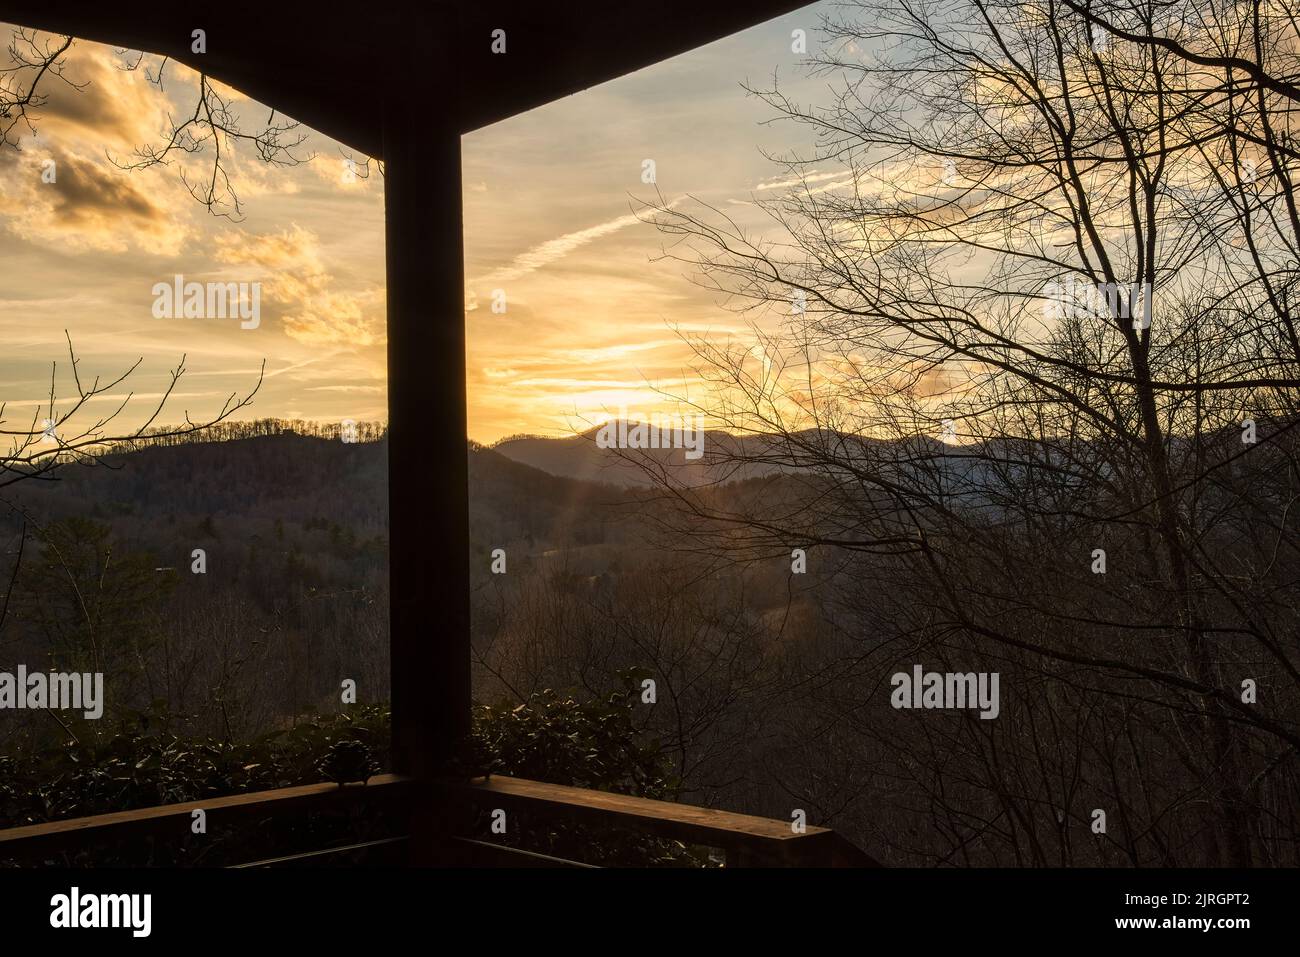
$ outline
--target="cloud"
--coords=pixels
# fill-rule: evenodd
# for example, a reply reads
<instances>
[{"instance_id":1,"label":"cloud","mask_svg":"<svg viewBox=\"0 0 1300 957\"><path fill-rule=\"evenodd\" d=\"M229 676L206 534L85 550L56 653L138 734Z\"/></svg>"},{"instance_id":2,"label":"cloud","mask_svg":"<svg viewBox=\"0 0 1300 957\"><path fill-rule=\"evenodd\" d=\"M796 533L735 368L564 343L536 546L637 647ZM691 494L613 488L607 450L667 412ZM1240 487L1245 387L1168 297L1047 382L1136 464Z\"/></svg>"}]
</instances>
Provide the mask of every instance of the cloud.
<instances>
[{"instance_id":1,"label":"cloud","mask_svg":"<svg viewBox=\"0 0 1300 957\"><path fill-rule=\"evenodd\" d=\"M176 255L190 236L190 227L157 200L157 174L124 172L105 160L65 150L44 152L0 150L0 219L12 234L29 242L81 250L91 249L122 253L133 247L155 254Z\"/></svg>"},{"instance_id":2,"label":"cloud","mask_svg":"<svg viewBox=\"0 0 1300 957\"><path fill-rule=\"evenodd\" d=\"M570 361L584 365L602 364L625 359L635 353L657 350L665 348L675 349L681 347L681 340L676 338L637 342L623 342L600 347L570 349L561 353Z\"/></svg>"},{"instance_id":3,"label":"cloud","mask_svg":"<svg viewBox=\"0 0 1300 957\"><path fill-rule=\"evenodd\" d=\"M230 393L219 391L178 391L164 392L153 392L99 393L80 400L74 395L71 401L86 403L95 402L111 402L121 404L128 400L147 401L164 399L224 397ZM49 404L49 395L37 397L1 400L0 405L13 406L34 406L47 408ZM56 395L55 404L56 412L65 412L68 401L61 402Z\"/></svg>"},{"instance_id":4,"label":"cloud","mask_svg":"<svg viewBox=\"0 0 1300 957\"><path fill-rule=\"evenodd\" d=\"M233 264L258 266L268 271L288 273L294 281L309 283L312 277L324 273L317 237L312 231L295 224L283 232L253 236L237 234L219 236L216 258L220 261Z\"/></svg>"},{"instance_id":5,"label":"cloud","mask_svg":"<svg viewBox=\"0 0 1300 957\"><path fill-rule=\"evenodd\" d=\"M502 282L516 280L566 256L575 250L605 236L612 234L642 221L636 214L627 214L581 230L565 234L537 245L516 257L509 265L475 282Z\"/></svg>"},{"instance_id":6,"label":"cloud","mask_svg":"<svg viewBox=\"0 0 1300 957\"><path fill-rule=\"evenodd\" d=\"M95 143L101 152L107 147L128 152L156 138L166 122L170 102L168 96L145 77L143 64L139 70L129 71L122 68L124 60L107 47L78 40L65 55L64 74L70 82L44 82L40 91L47 97L37 116L38 140L60 142L75 138ZM172 84L183 86L177 67L171 66L166 89L172 91Z\"/></svg>"},{"instance_id":7,"label":"cloud","mask_svg":"<svg viewBox=\"0 0 1300 957\"><path fill-rule=\"evenodd\" d=\"M122 218L138 220L142 226L165 221L166 215L129 177L113 175L99 165L70 156L56 158L58 174L55 184L51 184L55 199L53 209L55 217L62 222L82 225L105 218Z\"/></svg>"},{"instance_id":8,"label":"cloud","mask_svg":"<svg viewBox=\"0 0 1300 957\"><path fill-rule=\"evenodd\" d=\"M374 346L385 342L383 294L374 290L361 293L339 291L333 288L335 280L324 265L318 239L314 233L295 224L284 232L254 236L235 234L219 237L216 258L221 262L240 267L253 266L261 270L261 275L248 275L245 281L262 281L263 297L282 310L282 327L285 334L301 342L316 345Z\"/></svg>"},{"instance_id":9,"label":"cloud","mask_svg":"<svg viewBox=\"0 0 1300 957\"><path fill-rule=\"evenodd\" d=\"M803 176L785 180L780 180L756 184L754 190L759 191L789 188L844 177L844 172L830 172L820 173L813 171Z\"/></svg>"},{"instance_id":10,"label":"cloud","mask_svg":"<svg viewBox=\"0 0 1300 957\"><path fill-rule=\"evenodd\" d=\"M382 190L383 180L379 162L362 153L349 151L340 147L335 150L316 154L306 166L322 182L342 192L365 191L374 183Z\"/></svg>"},{"instance_id":11,"label":"cloud","mask_svg":"<svg viewBox=\"0 0 1300 957\"><path fill-rule=\"evenodd\" d=\"M314 392L320 391L329 392L354 393L368 393L381 394L386 392L386 387L377 385L359 385L350 384L346 385L332 385L307 387L303 391Z\"/></svg>"},{"instance_id":12,"label":"cloud","mask_svg":"<svg viewBox=\"0 0 1300 957\"><path fill-rule=\"evenodd\" d=\"M156 254L178 254L191 233L183 215L175 215L178 186L165 170L124 171L109 158L109 150L127 163L134 148L157 139L171 101L140 74L120 70L121 59L107 47L78 41L66 52L63 73L68 82L53 76L44 77L38 90L47 100L32 112L36 133L20 137L16 146L0 148L0 221L9 232L27 242L73 249L124 252L133 248Z\"/></svg>"}]
</instances>

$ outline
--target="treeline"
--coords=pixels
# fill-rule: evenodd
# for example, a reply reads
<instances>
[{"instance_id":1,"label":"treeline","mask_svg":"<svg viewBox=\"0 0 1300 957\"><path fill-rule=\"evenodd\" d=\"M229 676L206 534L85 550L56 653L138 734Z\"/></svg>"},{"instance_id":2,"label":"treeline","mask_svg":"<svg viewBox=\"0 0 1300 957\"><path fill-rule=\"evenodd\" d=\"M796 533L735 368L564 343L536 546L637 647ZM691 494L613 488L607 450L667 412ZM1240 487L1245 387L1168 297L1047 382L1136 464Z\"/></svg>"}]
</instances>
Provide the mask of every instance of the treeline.
<instances>
[{"instance_id":1,"label":"treeline","mask_svg":"<svg viewBox=\"0 0 1300 957\"><path fill-rule=\"evenodd\" d=\"M112 451L127 451L144 446L172 446L199 443L220 442L266 436L289 434L334 440L349 439L358 443L378 442L387 437L387 424L379 421L363 421L343 420L336 422L268 417L249 421L225 421L188 432L177 432L177 426L160 426L144 430L134 440L114 444Z\"/></svg>"},{"instance_id":2,"label":"treeline","mask_svg":"<svg viewBox=\"0 0 1300 957\"><path fill-rule=\"evenodd\" d=\"M494 449L498 448L512 442L530 440L543 440L549 438L555 438L533 433L515 433L500 438L483 447Z\"/></svg>"}]
</instances>

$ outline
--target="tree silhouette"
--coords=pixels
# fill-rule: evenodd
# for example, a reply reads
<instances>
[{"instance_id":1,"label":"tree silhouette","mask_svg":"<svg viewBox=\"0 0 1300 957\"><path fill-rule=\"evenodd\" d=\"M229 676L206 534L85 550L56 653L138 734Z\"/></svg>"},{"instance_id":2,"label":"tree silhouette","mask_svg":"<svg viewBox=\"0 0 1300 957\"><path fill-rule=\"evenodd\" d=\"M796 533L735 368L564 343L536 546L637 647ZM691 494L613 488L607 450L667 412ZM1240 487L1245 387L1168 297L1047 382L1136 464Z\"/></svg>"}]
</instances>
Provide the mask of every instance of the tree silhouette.
<instances>
[{"instance_id":1,"label":"tree silhouette","mask_svg":"<svg viewBox=\"0 0 1300 957\"><path fill-rule=\"evenodd\" d=\"M1292 187L1297 27L1284 8L1178 4L963 1L919 7L868 0L828 17L814 71L836 79L830 104L797 104L777 89L752 89L785 121L811 129L812 151L779 161L799 185L777 200L754 200L768 221L759 231L714 208L650 203L643 212L672 242L664 251L748 318L780 317L755 331L763 362L751 344L691 338L711 393L690 403L730 432L762 438L714 449L719 468L761 464L786 476L747 502L682 483L643 456L639 459L678 508L677 542L721 561L769 562L802 546L841 564L839 612L862 629L856 642L827 663L818 687L878 698L892 670L909 661L1003 671L1007 709L998 722L922 723L903 737L880 731L881 712L810 704L812 720L874 739L942 838L912 850L936 861L1094 862L1247 864L1294 861L1300 709L1293 590L1300 567L1295 511L1300 353L1294 319L1300 240ZM1093 845L1078 838L1097 806L1122 823ZM829 186L809 173L830 168L840 173ZM1269 690L1252 699L1242 682Z\"/></svg>"}]
</instances>

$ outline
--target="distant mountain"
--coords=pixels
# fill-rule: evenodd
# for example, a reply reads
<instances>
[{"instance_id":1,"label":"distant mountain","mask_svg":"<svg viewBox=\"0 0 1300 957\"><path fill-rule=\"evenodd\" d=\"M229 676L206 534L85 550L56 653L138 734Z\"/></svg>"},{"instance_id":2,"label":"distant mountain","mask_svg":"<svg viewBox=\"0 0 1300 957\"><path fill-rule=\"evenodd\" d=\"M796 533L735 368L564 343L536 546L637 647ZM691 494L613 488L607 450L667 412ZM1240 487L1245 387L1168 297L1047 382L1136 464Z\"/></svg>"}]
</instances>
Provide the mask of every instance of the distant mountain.
<instances>
[{"instance_id":1,"label":"distant mountain","mask_svg":"<svg viewBox=\"0 0 1300 957\"><path fill-rule=\"evenodd\" d=\"M946 459L943 470L955 478L971 478L976 467L966 459L977 448L947 445L937 439L918 436L904 441L875 439L827 430L808 430L791 434L788 443L783 437L760 435L738 436L722 431L703 431L702 441L690 441L690 447L646 448L641 440L654 435L634 433L636 422L615 422L606 438L619 438L625 447L602 447L599 428L569 437L518 436L502 440L490 449L509 459L553 475L632 488L655 486L655 475L665 476L676 486L697 487L771 476L816 466L822 449L826 459L839 463L849 460L868 461L876 468L894 467L901 472L912 468L918 460ZM978 447L981 454L997 454L994 444Z\"/></svg>"},{"instance_id":2,"label":"distant mountain","mask_svg":"<svg viewBox=\"0 0 1300 957\"><path fill-rule=\"evenodd\" d=\"M623 444L638 446L601 448L600 434L604 426L574 436L558 438L526 436L507 439L491 447L493 451L507 458L556 476L628 487L642 487L654 485L653 476L658 472L665 474L676 484L695 487L729 481L761 477L784 471L780 465L760 461L769 450L769 441L764 437L738 437L722 431L706 431L686 439L690 448L676 447L662 448L642 447L650 442L677 444L678 438L670 436L666 438L651 431L638 433L636 422L616 422L611 427L610 438L617 438L621 429ZM738 466L735 461L738 456L747 460Z\"/></svg>"},{"instance_id":3,"label":"distant mountain","mask_svg":"<svg viewBox=\"0 0 1300 957\"><path fill-rule=\"evenodd\" d=\"M120 538L153 551L173 565L213 534L227 547L260 542L281 550L299 545L304 555L332 550L328 536L336 525L341 536L376 545L366 560L385 566L388 525L388 440L352 443L288 432L210 442L196 440L109 455L99 466L71 464L54 473L53 478L19 483L0 493L0 529L16 530L20 521L3 503L19 504L40 524L78 516L110 524ZM540 549L577 541L587 543L616 541L615 520L638 492L634 488L552 474L472 443L467 449L470 493L468 504L474 548L482 550L519 541L532 542Z\"/></svg>"},{"instance_id":4,"label":"distant mountain","mask_svg":"<svg viewBox=\"0 0 1300 957\"><path fill-rule=\"evenodd\" d=\"M917 435L902 439L880 439L828 430L807 430L787 435L735 435L722 431L704 431L702 437L690 436L684 449L675 437L657 444L678 446L665 448L644 447L652 433L637 433L635 422L614 422L602 439L600 428L569 437L516 436L501 440L489 449L504 458L554 476L636 490L663 484L694 488L781 475L809 476L831 472L843 477L873 476L877 480L907 488L920 484L930 492L980 507L1004 501L999 489L1011 494L1030 469L1055 462L1067 470L1080 470L1089 459L1103 474L1108 468L1104 449L1089 450L1088 440L1072 442L1069 457L1052 443L1031 439L994 439L968 444L948 444L933 436ZM1189 446L1185 437L1172 436L1168 439L1176 459L1184 457ZM1228 449L1239 443L1236 428L1228 428L1220 438ZM1086 469L1077 480L1087 481Z\"/></svg>"}]
</instances>

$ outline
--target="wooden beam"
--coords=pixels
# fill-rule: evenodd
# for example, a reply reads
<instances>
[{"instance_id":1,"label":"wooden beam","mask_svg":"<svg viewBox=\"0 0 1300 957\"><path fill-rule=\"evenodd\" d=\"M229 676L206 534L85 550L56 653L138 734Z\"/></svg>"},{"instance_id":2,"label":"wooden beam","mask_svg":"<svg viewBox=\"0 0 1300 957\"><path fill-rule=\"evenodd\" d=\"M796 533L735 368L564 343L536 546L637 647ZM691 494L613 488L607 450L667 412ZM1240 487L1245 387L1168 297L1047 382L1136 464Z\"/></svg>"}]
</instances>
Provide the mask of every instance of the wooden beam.
<instances>
[{"instance_id":1,"label":"wooden beam","mask_svg":"<svg viewBox=\"0 0 1300 957\"><path fill-rule=\"evenodd\" d=\"M429 818L456 819L449 811L459 802L486 808L508 807L534 814L543 828L548 820L572 819L587 823L620 826L656 836L726 850L728 866L880 866L833 831L816 826L795 834L788 822L719 810L501 776L471 781L424 781L388 773L371 779L366 785L321 784L255 792L30 825L0 831L0 859L11 857L29 860L70 848L77 849L100 843L153 836L176 842L189 834L190 812L201 808L222 828L232 822L364 804L390 807L409 817L413 829L409 841L403 836L369 843L374 845L410 843L410 856L416 861L443 864L521 866L581 866L560 859L421 828ZM362 844L314 850L248 865L265 866L304 862L368 846Z\"/></svg>"},{"instance_id":2,"label":"wooden beam","mask_svg":"<svg viewBox=\"0 0 1300 957\"><path fill-rule=\"evenodd\" d=\"M390 612L393 771L430 779L470 728L469 549L463 254L460 139L455 112L460 83L445 47L455 41L427 18L409 23L403 35L393 36L392 70L384 88L384 130L388 336Z\"/></svg>"},{"instance_id":3,"label":"wooden beam","mask_svg":"<svg viewBox=\"0 0 1300 957\"><path fill-rule=\"evenodd\" d=\"M829 833L829 829L809 826L803 834L794 832L789 822L709 808L497 775L476 779L469 786L469 794L474 801L481 804L496 800L555 813L580 812L644 825L648 830L668 828L690 835L704 845L724 837L779 842L794 842L824 833Z\"/></svg>"},{"instance_id":4,"label":"wooden beam","mask_svg":"<svg viewBox=\"0 0 1300 957\"><path fill-rule=\"evenodd\" d=\"M444 866L463 867L597 869L592 865L496 844L465 838L454 838L446 845Z\"/></svg>"},{"instance_id":5,"label":"wooden beam","mask_svg":"<svg viewBox=\"0 0 1300 957\"><path fill-rule=\"evenodd\" d=\"M354 82L340 81L340 63L399 64L396 82L410 83L451 63L454 75L473 77L470 95L451 99L445 94L424 106L431 114L453 111L457 128L465 133L631 72L798 8L807 0L748 0L743 4L702 4L695 0L657 0L650 16L641 6L592 0L566 0L561 4L541 4L528 0L495 0L490 5L459 0L381 0L350 16L319 16L314 5L297 2L266 3L259 0L230 0L199 12L170 0L125 0L111 5L98 0L0 0L0 21L170 57L371 156L381 156L383 116L376 107L385 94L370 69ZM430 43L411 55L406 37L435 20L438 28ZM507 30L507 54L492 54L491 33L496 28ZM191 31L196 28L207 30L207 53L193 53ZM788 49L789 34L774 32L770 41L775 54ZM802 25L812 30L817 19L811 14Z\"/></svg>"},{"instance_id":6,"label":"wooden beam","mask_svg":"<svg viewBox=\"0 0 1300 957\"><path fill-rule=\"evenodd\" d=\"M796 833L789 822L713 809L496 775L472 781L462 790L467 799L480 806L512 808L546 817L565 817L588 823L617 825L685 843L725 849L729 866L879 866L874 861L830 829L812 826Z\"/></svg>"},{"instance_id":7,"label":"wooden beam","mask_svg":"<svg viewBox=\"0 0 1300 957\"><path fill-rule=\"evenodd\" d=\"M256 869L278 867L320 866L346 854L358 854L375 855L386 858L385 865L404 862L407 856L404 845L409 842L409 836L400 836L367 841L309 851L234 865L229 869Z\"/></svg>"},{"instance_id":8,"label":"wooden beam","mask_svg":"<svg viewBox=\"0 0 1300 957\"><path fill-rule=\"evenodd\" d=\"M189 834L192 810L204 810L212 826L221 827L227 822L294 811L327 809L358 802L409 801L415 782L398 775L386 774L371 778L367 784L340 785L327 783L255 792L62 820L0 830L0 858L11 855L26 858L67 848L80 848L100 841L163 835L178 839Z\"/></svg>"}]
</instances>

